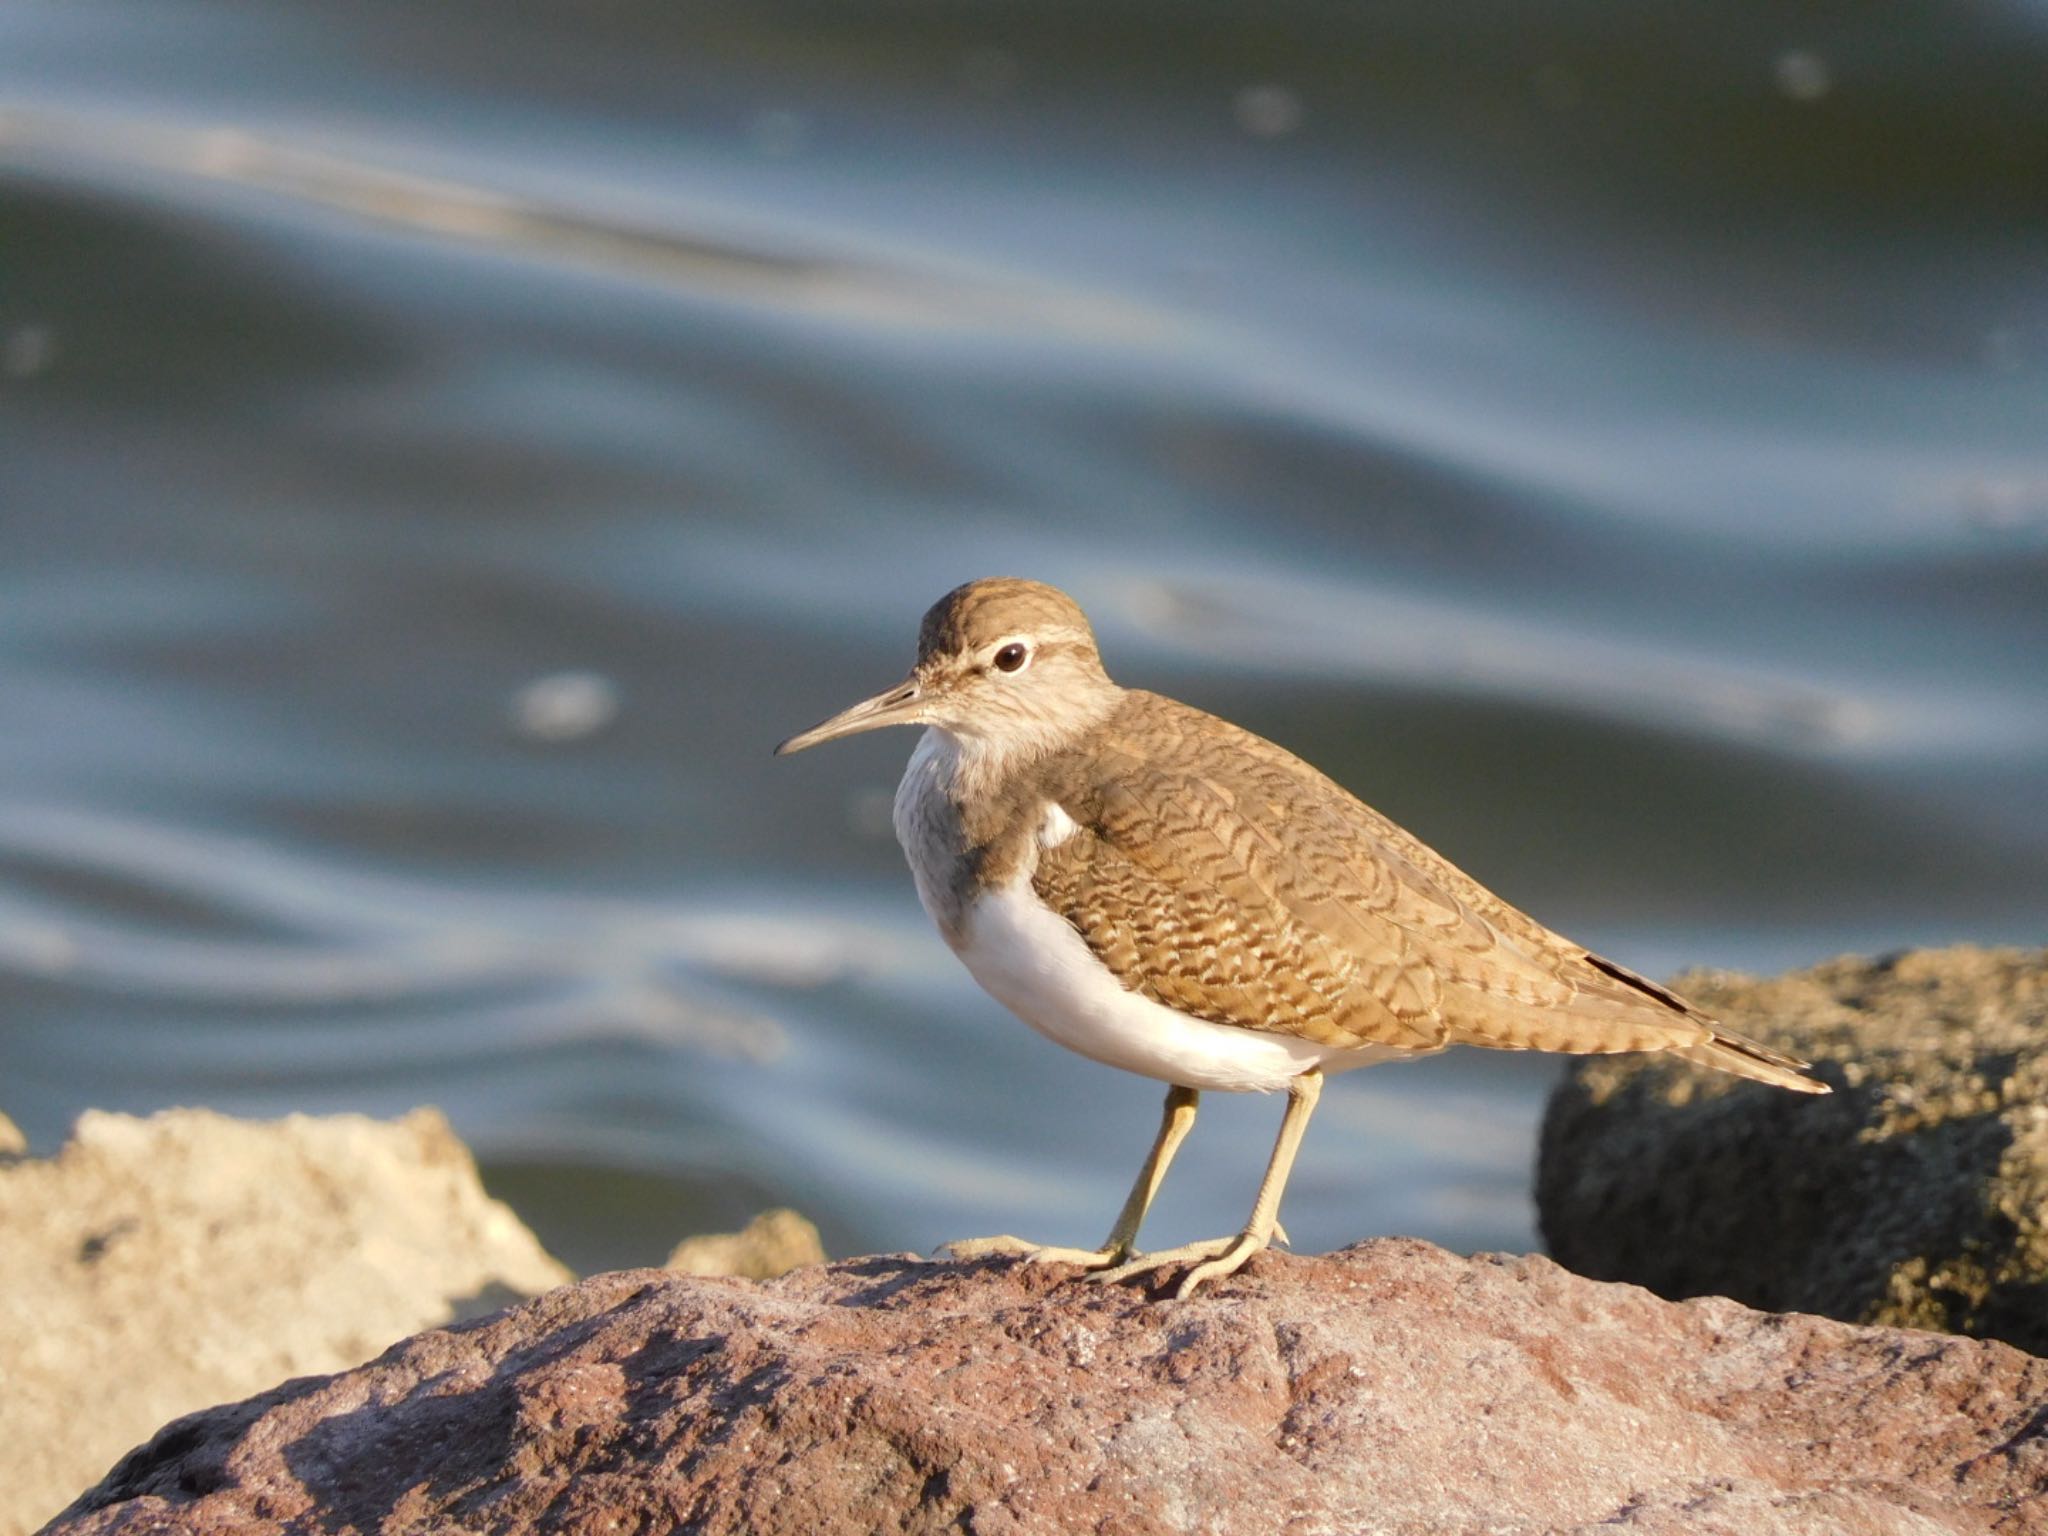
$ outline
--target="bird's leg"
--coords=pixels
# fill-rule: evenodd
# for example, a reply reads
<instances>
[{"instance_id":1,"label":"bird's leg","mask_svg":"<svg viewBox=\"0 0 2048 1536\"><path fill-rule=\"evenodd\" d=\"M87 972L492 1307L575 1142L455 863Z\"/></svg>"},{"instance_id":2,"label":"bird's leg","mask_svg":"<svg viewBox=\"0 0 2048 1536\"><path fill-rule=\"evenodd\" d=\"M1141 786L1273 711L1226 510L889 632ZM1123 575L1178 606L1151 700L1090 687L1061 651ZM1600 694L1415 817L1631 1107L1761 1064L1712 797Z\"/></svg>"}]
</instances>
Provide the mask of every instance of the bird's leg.
<instances>
[{"instance_id":1,"label":"bird's leg","mask_svg":"<svg viewBox=\"0 0 2048 1536\"><path fill-rule=\"evenodd\" d=\"M1153 1143L1111 1231L1099 1249L1091 1250L1037 1245L1009 1235L958 1241L945 1246L955 1260L993 1256L1018 1256L1035 1263L1066 1263L1096 1269L1119 1264L1132 1257L1139 1228L1178 1148L1195 1122L1199 1096L1196 1090L1175 1085L1166 1094L1160 1125Z\"/></svg>"},{"instance_id":2,"label":"bird's leg","mask_svg":"<svg viewBox=\"0 0 2048 1536\"><path fill-rule=\"evenodd\" d=\"M1107 1264L1117 1264L1133 1255L1139 1229L1180 1145L1194 1124L1200 1096L1196 1090L1175 1085L1166 1092L1159 1131L1108 1236L1099 1251Z\"/></svg>"},{"instance_id":3,"label":"bird's leg","mask_svg":"<svg viewBox=\"0 0 2048 1536\"><path fill-rule=\"evenodd\" d=\"M1195 1260L1175 1291L1176 1299L1186 1299L1206 1282L1235 1273L1253 1255L1268 1246L1279 1227L1276 1214L1305 1128L1321 1093L1321 1071L1313 1069L1290 1080L1289 1100L1269 1163L1248 1222L1240 1233L1137 1257L1091 1276L1094 1281L1113 1282Z\"/></svg>"}]
</instances>

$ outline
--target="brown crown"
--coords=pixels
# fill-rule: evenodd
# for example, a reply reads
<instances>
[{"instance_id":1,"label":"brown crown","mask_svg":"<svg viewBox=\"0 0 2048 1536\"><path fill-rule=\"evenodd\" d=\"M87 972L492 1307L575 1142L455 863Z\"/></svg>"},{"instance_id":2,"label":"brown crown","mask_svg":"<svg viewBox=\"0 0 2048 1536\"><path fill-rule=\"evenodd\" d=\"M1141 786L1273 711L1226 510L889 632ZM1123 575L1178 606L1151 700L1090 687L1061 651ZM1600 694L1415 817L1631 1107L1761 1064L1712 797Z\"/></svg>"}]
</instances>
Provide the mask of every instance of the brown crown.
<instances>
[{"instance_id":1,"label":"brown crown","mask_svg":"<svg viewBox=\"0 0 2048 1536\"><path fill-rule=\"evenodd\" d=\"M1094 635L1085 614L1072 598L1055 587L1034 581L1006 577L975 580L952 590L929 609L921 624L918 652L920 662L942 655L958 655L1008 636L1060 634L1061 639L1083 639L1091 652L1094 648Z\"/></svg>"}]
</instances>

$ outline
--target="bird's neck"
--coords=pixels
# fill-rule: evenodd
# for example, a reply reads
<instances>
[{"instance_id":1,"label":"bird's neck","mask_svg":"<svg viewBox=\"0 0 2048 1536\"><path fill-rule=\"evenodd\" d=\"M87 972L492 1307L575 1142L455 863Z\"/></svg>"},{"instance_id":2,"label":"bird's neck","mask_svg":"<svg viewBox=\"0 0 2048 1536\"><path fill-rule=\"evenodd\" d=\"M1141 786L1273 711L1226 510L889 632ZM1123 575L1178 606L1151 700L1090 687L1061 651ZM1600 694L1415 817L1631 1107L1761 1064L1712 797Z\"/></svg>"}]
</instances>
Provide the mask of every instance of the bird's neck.
<instances>
[{"instance_id":1,"label":"bird's neck","mask_svg":"<svg viewBox=\"0 0 2048 1536\"><path fill-rule=\"evenodd\" d=\"M1025 786L1040 776L1047 763L1083 744L1116 709L1122 691L1112 688L1093 693L1055 716L1005 719L997 730L976 730L972 725L932 727L948 761L947 792L956 805L964 808L1016 800Z\"/></svg>"}]
</instances>

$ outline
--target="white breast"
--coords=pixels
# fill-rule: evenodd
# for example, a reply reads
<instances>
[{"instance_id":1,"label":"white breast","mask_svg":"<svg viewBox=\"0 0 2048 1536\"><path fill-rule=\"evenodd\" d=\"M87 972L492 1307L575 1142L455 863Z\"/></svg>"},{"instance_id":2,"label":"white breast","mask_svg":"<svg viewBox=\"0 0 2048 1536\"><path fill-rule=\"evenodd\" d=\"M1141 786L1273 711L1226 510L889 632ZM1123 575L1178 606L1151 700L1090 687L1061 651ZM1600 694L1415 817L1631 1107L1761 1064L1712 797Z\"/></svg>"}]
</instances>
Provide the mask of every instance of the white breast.
<instances>
[{"instance_id":1,"label":"white breast","mask_svg":"<svg viewBox=\"0 0 2048 1536\"><path fill-rule=\"evenodd\" d=\"M950 802L951 780L957 766L957 748L943 732L929 728L919 740L896 792L892 815L894 831L912 872L920 902L950 944L957 944L956 933L963 914L955 885L961 853L959 827Z\"/></svg>"},{"instance_id":2,"label":"white breast","mask_svg":"<svg viewBox=\"0 0 2048 1536\"><path fill-rule=\"evenodd\" d=\"M1197 1020L1124 988L1066 920L1044 905L1027 881L984 895L968 909L960 957L981 986L1040 1034L1090 1059L1152 1078L1197 1089L1264 1092L1279 1089L1307 1069L1343 1070L1414 1053L1372 1047L1342 1051L1294 1037Z\"/></svg>"},{"instance_id":3,"label":"white breast","mask_svg":"<svg viewBox=\"0 0 2048 1536\"><path fill-rule=\"evenodd\" d=\"M1288 1036L1198 1020L1126 989L1089 948L1076 929L1038 899L1026 866L1010 886L972 896L958 885L960 850L950 797L960 749L943 732L932 730L919 742L897 793L894 820L923 905L983 989L1043 1036L1088 1058L1154 1079L1203 1090L1264 1092L1279 1089L1310 1067L1336 1071L1423 1054L1385 1046L1341 1050ZM1071 816L1054 802L1042 813L1037 840L1041 848L1055 848L1079 831Z\"/></svg>"}]
</instances>

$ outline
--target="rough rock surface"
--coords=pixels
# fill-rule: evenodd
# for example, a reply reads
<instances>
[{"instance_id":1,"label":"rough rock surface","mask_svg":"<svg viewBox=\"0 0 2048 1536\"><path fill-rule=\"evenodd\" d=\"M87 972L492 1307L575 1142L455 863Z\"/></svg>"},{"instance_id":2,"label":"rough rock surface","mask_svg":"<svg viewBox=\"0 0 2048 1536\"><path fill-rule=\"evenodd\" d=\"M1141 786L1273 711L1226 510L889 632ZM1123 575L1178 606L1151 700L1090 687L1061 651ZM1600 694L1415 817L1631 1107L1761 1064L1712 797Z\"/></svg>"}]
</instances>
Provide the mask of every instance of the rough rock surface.
<instances>
[{"instance_id":1,"label":"rough rock surface","mask_svg":"<svg viewBox=\"0 0 2048 1536\"><path fill-rule=\"evenodd\" d=\"M2048 1355L2048 952L1962 948L1914 952L1876 961L1848 958L1768 981L1706 972L1678 980L1679 989L1741 1030L1813 1058L1836 1093L1818 1100L1632 1058L1590 1059L1553 1094L1543 1130L1537 1190L1543 1229L1552 1255L1579 1273L1646 1285L1666 1296L1725 1294L1759 1307L1997 1337Z\"/></svg>"},{"instance_id":2,"label":"rough rock surface","mask_svg":"<svg viewBox=\"0 0 2048 1536\"><path fill-rule=\"evenodd\" d=\"M546 1289L570 1278L507 1208L485 1195L470 1155L437 1112L420 1111L388 1124L353 1115L254 1123L196 1110L171 1110L145 1119L88 1111L55 1158L0 1160L0 1536L32 1530L170 1416L268 1387L291 1375L349 1367L411 1332Z\"/></svg>"},{"instance_id":3,"label":"rough rock surface","mask_svg":"<svg viewBox=\"0 0 2048 1536\"><path fill-rule=\"evenodd\" d=\"M817 1226L792 1209L775 1208L759 1214L738 1233L703 1234L686 1238L676 1246L662 1267L691 1275L771 1279L798 1268L826 1260Z\"/></svg>"},{"instance_id":4,"label":"rough rock surface","mask_svg":"<svg viewBox=\"0 0 2048 1536\"><path fill-rule=\"evenodd\" d=\"M1263 1254L1242 1274L1185 1304L1075 1281L1071 1272L989 1261L961 1266L885 1257L807 1269L765 1284L642 1271L599 1276L491 1318L420 1335L346 1375L300 1382L168 1425L65 1513L50 1536L193 1532L668 1532L870 1536L875 1532L1382 1533L1629 1531L1637 1536L1924 1536L1936 1532L2039 1533L2048 1519L2048 1363L1997 1343L1756 1313L1724 1299L1679 1303L1574 1276L1542 1258L1460 1258L1414 1240L1382 1239L1324 1258Z\"/></svg>"}]
</instances>

